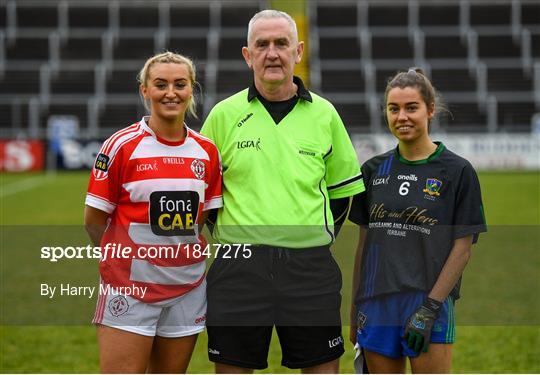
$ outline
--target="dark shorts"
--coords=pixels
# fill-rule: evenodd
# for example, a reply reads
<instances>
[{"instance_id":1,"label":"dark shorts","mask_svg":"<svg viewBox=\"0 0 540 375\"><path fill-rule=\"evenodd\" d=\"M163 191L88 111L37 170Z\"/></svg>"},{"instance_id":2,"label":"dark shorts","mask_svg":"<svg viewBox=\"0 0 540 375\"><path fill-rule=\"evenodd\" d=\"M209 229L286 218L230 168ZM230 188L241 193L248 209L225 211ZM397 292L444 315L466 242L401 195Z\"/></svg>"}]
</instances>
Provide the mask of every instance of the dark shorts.
<instances>
[{"instance_id":1,"label":"dark shorts","mask_svg":"<svg viewBox=\"0 0 540 375\"><path fill-rule=\"evenodd\" d=\"M427 294L420 291L402 293L396 293L363 301L357 306L358 314L362 316L363 324L358 325L357 341L364 349L394 358L406 357L415 357L419 355L407 346L404 336L404 327L408 318L421 306ZM444 302L439 317L435 322L431 335L430 342L435 343L452 344L455 339L454 304L453 299L449 296Z\"/></svg>"},{"instance_id":2,"label":"dark shorts","mask_svg":"<svg viewBox=\"0 0 540 375\"><path fill-rule=\"evenodd\" d=\"M325 363L340 357L344 353L340 313L341 297L340 292L342 283L340 270L328 247L304 249L288 249L265 247L254 247L250 259L216 259L210 268L207 277L207 322L209 359L214 362L255 369L267 368L267 357L273 326L276 326L282 350L282 365L291 368L303 368Z\"/></svg>"}]
</instances>

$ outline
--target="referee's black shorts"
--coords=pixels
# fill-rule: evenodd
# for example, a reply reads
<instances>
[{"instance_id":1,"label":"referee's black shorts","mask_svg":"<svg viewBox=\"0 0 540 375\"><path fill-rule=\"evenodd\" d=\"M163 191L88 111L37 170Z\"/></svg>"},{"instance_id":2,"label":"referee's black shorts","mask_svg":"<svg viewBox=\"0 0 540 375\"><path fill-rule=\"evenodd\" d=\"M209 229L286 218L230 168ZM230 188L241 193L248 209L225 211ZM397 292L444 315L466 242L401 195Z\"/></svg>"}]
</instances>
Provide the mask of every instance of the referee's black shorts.
<instances>
[{"instance_id":1,"label":"referee's black shorts","mask_svg":"<svg viewBox=\"0 0 540 375\"><path fill-rule=\"evenodd\" d=\"M274 324L282 347L282 365L291 368L305 368L328 362L340 357L344 351L340 314L342 278L340 270L328 247L301 249L289 249L261 246L252 248L252 256L247 259L215 259L207 275L207 322L209 359L214 362L255 369L267 368L267 356Z\"/></svg>"}]
</instances>

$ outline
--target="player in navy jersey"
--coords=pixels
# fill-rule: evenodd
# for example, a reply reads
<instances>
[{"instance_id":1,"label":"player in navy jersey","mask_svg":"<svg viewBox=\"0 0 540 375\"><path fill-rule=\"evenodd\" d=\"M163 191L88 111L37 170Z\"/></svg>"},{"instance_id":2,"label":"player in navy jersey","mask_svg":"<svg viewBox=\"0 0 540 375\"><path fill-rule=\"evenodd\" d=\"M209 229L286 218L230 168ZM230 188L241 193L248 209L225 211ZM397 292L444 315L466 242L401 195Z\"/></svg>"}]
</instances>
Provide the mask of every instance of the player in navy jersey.
<instances>
[{"instance_id":1,"label":"player in navy jersey","mask_svg":"<svg viewBox=\"0 0 540 375\"><path fill-rule=\"evenodd\" d=\"M459 297L461 275L471 255L471 245L476 242L479 233L486 231L478 178L470 163L447 149L442 143L433 141L429 134L429 125L439 106L437 93L429 80L420 69L415 68L399 73L388 82L384 96L385 114L390 131L398 140L398 147L368 160L362 167L366 191L354 198L349 218L360 226L360 236L355 262L353 282L353 302L351 310L351 341L362 346L370 373L404 373L405 359L409 356L412 373L450 373L452 344L455 336L454 303Z\"/></svg>"},{"instance_id":2,"label":"player in navy jersey","mask_svg":"<svg viewBox=\"0 0 540 375\"><path fill-rule=\"evenodd\" d=\"M186 113L196 114L192 88L196 85L194 64L183 56L165 51L147 60L139 75L140 93L151 113L138 122L113 134L102 146L91 175L85 203L85 226L95 245L101 245L102 257L100 264L100 290L93 322L97 325L101 372L106 373L185 373L198 336L204 329L206 307L205 258L196 255L195 249L205 248L206 242L200 232L209 210L222 207L220 157L213 142L188 128L184 122ZM129 250L121 255L107 250L114 247Z\"/></svg>"}]
</instances>

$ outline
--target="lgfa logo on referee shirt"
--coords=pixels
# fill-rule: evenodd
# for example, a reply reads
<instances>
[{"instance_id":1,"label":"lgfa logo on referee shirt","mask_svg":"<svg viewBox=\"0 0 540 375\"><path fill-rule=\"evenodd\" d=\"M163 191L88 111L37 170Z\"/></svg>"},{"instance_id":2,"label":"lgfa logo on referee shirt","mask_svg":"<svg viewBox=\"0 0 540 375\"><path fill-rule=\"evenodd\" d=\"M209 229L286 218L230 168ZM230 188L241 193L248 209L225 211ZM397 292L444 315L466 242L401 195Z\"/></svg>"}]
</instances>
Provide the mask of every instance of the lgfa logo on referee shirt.
<instances>
[{"instance_id":1,"label":"lgfa logo on referee shirt","mask_svg":"<svg viewBox=\"0 0 540 375\"><path fill-rule=\"evenodd\" d=\"M256 141L252 140L248 140L240 141L237 142L237 149L255 148L258 152L259 151L261 150L260 143L261 145L261 141L259 137Z\"/></svg>"}]
</instances>

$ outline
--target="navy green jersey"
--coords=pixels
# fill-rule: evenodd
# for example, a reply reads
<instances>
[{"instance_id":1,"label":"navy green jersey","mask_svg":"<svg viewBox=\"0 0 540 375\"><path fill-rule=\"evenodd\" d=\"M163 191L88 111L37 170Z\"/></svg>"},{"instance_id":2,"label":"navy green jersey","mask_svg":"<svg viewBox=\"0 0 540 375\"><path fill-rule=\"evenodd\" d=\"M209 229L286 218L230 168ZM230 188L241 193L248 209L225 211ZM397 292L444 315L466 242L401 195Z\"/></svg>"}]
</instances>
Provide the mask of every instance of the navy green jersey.
<instances>
[{"instance_id":1,"label":"navy green jersey","mask_svg":"<svg viewBox=\"0 0 540 375\"><path fill-rule=\"evenodd\" d=\"M354 222L368 227L362 258L361 283L355 302L380 295L410 290L431 291L447 259L456 239L473 234L475 243L479 233L486 231L479 182L475 171L469 162L445 148L440 142L437 149L428 159L410 162L401 157L398 148L368 160L362 167L366 191L354 199L349 218ZM459 281L450 294L455 298L459 298Z\"/></svg>"}]
</instances>

